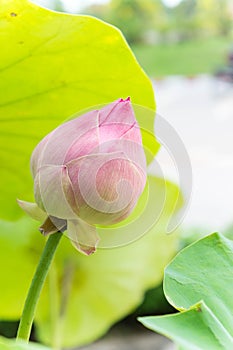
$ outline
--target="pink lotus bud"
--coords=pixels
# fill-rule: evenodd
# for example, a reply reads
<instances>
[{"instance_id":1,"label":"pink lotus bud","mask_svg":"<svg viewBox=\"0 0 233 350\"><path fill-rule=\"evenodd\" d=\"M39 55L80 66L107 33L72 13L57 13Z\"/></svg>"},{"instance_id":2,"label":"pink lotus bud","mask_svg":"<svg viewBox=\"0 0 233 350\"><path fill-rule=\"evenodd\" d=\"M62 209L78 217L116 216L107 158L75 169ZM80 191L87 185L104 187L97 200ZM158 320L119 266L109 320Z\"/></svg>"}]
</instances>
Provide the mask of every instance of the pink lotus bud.
<instances>
[{"instance_id":1,"label":"pink lotus bud","mask_svg":"<svg viewBox=\"0 0 233 350\"><path fill-rule=\"evenodd\" d=\"M92 111L61 125L45 137L36 147L31 158L31 167L34 180L34 186L35 198L41 214L45 212L49 218L57 227L53 229L47 224L42 226L43 233L48 234L56 231L58 226L60 230L67 228L67 234L78 249L88 254L94 251L98 241L95 224L110 225L123 220L129 215L135 206L144 188L146 181L146 162L142 144L140 130L134 115L129 98L125 100L120 99L99 110ZM18 204L32 216L39 218L33 205L22 201Z\"/></svg>"}]
</instances>

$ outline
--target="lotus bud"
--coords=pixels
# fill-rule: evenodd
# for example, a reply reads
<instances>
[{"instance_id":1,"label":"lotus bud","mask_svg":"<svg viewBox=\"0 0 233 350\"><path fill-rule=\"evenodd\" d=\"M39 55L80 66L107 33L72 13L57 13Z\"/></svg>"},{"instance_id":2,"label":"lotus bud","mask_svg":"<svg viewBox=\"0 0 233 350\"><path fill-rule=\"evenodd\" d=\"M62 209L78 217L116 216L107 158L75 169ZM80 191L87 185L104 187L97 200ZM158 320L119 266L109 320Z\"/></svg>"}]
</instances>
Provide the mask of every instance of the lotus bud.
<instances>
[{"instance_id":1,"label":"lotus bud","mask_svg":"<svg viewBox=\"0 0 233 350\"><path fill-rule=\"evenodd\" d=\"M79 250L89 255L95 251L99 239L97 234L95 225L111 225L119 222L128 217L135 206L145 186L146 180L146 161L139 128L129 98L125 100L120 99L99 110L94 110L67 122L58 127L45 137L36 147L31 158L31 169L34 180L34 192L36 204L19 201L20 206L30 215L36 219L40 218L45 221L40 230L47 235L55 232L67 230L67 235Z\"/></svg>"}]
</instances>

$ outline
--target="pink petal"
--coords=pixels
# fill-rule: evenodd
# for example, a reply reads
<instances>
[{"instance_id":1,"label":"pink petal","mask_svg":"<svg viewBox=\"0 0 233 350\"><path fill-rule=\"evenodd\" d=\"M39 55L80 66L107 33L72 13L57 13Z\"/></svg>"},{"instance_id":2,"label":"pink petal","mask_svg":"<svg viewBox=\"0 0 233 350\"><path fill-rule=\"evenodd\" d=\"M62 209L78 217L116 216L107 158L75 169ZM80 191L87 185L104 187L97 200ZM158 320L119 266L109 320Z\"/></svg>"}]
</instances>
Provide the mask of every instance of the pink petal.
<instances>
[{"instance_id":1,"label":"pink petal","mask_svg":"<svg viewBox=\"0 0 233 350\"><path fill-rule=\"evenodd\" d=\"M85 133L74 141L70 146L70 147L67 152L64 160L64 164L74 159L79 158L83 156L85 156L92 152L99 144L99 131L97 127L93 128L90 127L90 130Z\"/></svg>"},{"instance_id":2,"label":"pink petal","mask_svg":"<svg viewBox=\"0 0 233 350\"><path fill-rule=\"evenodd\" d=\"M145 185L146 177L142 169L138 167L127 158L123 151L110 154L97 154L81 158L68 163L67 166L68 172L79 210L79 216L87 222L95 224L111 224L130 211L135 204Z\"/></svg>"},{"instance_id":3,"label":"pink petal","mask_svg":"<svg viewBox=\"0 0 233 350\"><path fill-rule=\"evenodd\" d=\"M134 141L140 144L142 144L140 129L138 125L135 117L134 112L129 99L123 100L121 99L107 106L100 110L99 121L99 127L100 143L102 143L111 140L116 140L122 138Z\"/></svg>"},{"instance_id":4,"label":"pink petal","mask_svg":"<svg viewBox=\"0 0 233 350\"><path fill-rule=\"evenodd\" d=\"M55 166L54 165L41 167L36 176L34 185L35 189L35 197L36 201L41 208L44 208L44 210L48 215L57 217L63 219L75 219L77 216L77 209L75 205L74 195L72 192L72 188L69 181L70 181L68 176L66 166Z\"/></svg>"},{"instance_id":5,"label":"pink petal","mask_svg":"<svg viewBox=\"0 0 233 350\"><path fill-rule=\"evenodd\" d=\"M36 175L37 169L42 166L41 165L42 161L41 160L43 156L45 147L46 147L48 141L50 136L50 134L49 134L43 138L39 143L34 150L32 154L31 159L30 166L31 164L31 171L34 178Z\"/></svg>"},{"instance_id":6,"label":"pink petal","mask_svg":"<svg viewBox=\"0 0 233 350\"><path fill-rule=\"evenodd\" d=\"M119 123L127 124L132 126L135 122L135 117L133 109L129 98L128 98L124 100L123 99L119 99L116 101L106 106L100 110L99 119L99 124L100 126L108 124Z\"/></svg>"},{"instance_id":7,"label":"pink petal","mask_svg":"<svg viewBox=\"0 0 233 350\"><path fill-rule=\"evenodd\" d=\"M39 167L46 165L61 165L65 164L65 160L68 152L72 145L76 143L82 137L91 130L95 135L95 139L97 134L96 129L98 125L98 111L92 111L79 117L69 121L61 125L45 137L38 145L34 151L32 155L31 162L31 167L33 170L33 175ZM80 154L76 150L76 157L82 155L83 150L81 148ZM89 138L86 138L87 143Z\"/></svg>"},{"instance_id":8,"label":"pink petal","mask_svg":"<svg viewBox=\"0 0 233 350\"><path fill-rule=\"evenodd\" d=\"M143 147L142 145L136 142L122 138L122 139L117 140L113 140L100 144L98 148L93 150L93 153L98 153L99 155L103 154L120 153L124 154L124 158L125 158L132 162L138 167L146 174L147 165L146 164L146 159Z\"/></svg>"}]
</instances>

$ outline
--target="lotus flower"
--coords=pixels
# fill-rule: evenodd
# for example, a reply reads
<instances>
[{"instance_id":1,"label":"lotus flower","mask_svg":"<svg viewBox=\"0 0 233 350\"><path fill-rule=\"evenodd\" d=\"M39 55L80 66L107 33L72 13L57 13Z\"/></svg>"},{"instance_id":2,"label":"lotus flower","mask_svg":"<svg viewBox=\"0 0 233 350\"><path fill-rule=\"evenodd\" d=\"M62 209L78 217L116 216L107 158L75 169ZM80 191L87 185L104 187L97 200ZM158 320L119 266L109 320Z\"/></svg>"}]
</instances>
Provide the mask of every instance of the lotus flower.
<instances>
[{"instance_id":1,"label":"lotus flower","mask_svg":"<svg viewBox=\"0 0 233 350\"><path fill-rule=\"evenodd\" d=\"M139 128L129 98L125 100L120 99L99 110L94 110L67 122L58 127L46 136L37 146L33 152L31 159L31 169L34 180L34 192L36 204L18 200L19 205L34 219L45 221L39 230L45 235L67 230L67 234L76 248L88 255L95 251L99 238L97 234L95 225L112 225L127 218L135 206L145 186L146 180L146 162Z\"/></svg>"}]
</instances>

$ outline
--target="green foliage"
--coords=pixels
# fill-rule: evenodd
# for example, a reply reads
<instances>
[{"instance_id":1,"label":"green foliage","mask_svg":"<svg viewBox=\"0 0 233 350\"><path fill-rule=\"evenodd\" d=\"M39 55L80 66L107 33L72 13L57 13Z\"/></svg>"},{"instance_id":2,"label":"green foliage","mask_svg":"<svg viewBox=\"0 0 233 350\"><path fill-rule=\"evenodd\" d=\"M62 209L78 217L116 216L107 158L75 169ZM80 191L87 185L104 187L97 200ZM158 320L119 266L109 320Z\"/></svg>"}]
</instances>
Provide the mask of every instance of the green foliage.
<instances>
[{"instance_id":1,"label":"green foliage","mask_svg":"<svg viewBox=\"0 0 233 350\"><path fill-rule=\"evenodd\" d=\"M26 0L2 0L0 9L1 25L1 32L0 45L2 49L0 63L0 88L2 92L0 98L1 148L0 152L1 170L1 182L0 186L1 196L0 208L2 219L14 219L22 214L16 203L16 197L32 201L32 182L29 170L29 161L32 150L40 139L60 123L64 121L73 114L94 106L110 102L121 97L131 96L133 103L144 107L144 113L137 113L137 117L141 126L147 130L144 134L144 144L150 144L153 132L155 103L153 90L150 82L140 67L121 34L118 30L94 18L86 16L76 16L53 12L39 7ZM152 153L156 152L158 145L154 142ZM150 116L144 117L146 107Z\"/></svg>"},{"instance_id":2,"label":"green foliage","mask_svg":"<svg viewBox=\"0 0 233 350\"><path fill-rule=\"evenodd\" d=\"M149 75L153 77L158 77L170 75L193 75L203 73L214 73L221 65L225 65L226 57L231 41L228 39L216 38L214 39L199 40L183 43L166 45L164 44L160 44L155 46L137 45L133 46L133 50L137 58L142 66Z\"/></svg>"},{"instance_id":3,"label":"green foliage","mask_svg":"<svg viewBox=\"0 0 233 350\"><path fill-rule=\"evenodd\" d=\"M177 6L171 7L166 7L162 0L112 0L107 5L94 5L87 8L85 12L93 15L119 27L123 32L130 43L138 43L143 41L168 43L183 42L195 38L200 40L204 37L226 36L230 37L233 28L232 13L230 0L183 0Z\"/></svg>"},{"instance_id":4,"label":"green foliage","mask_svg":"<svg viewBox=\"0 0 233 350\"><path fill-rule=\"evenodd\" d=\"M164 295L162 283L160 285L147 291L145 294L145 297L142 304L140 305L130 317L132 320L132 317L135 323L137 318L137 317L147 315L157 315L174 312L174 308L170 305Z\"/></svg>"},{"instance_id":5,"label":"green foliage","mask_svg":"<svg viewBox=\"0 0 233 350\"><path fill-rule=\"evenodd\" d=\"M169 8L166 10L168 19L167 18L167 23L166 34L171 37L171 41L178 42L186 41L187 40L192 39L198 36L198 26L196 8L197 4L197 0L184 0L178 5L173 8Z\"/></svg>"},{"instance_id":6,"label":"green foliage","mask_svg":"<svg viewBox=\"0 0 233 350\"><path fill-rule=\"evenodd\" d=\"M231 1L227 0L197 0L197 18L199 30L207 36L207 34L228 36L231 32L233 28L232 14L231 5Z\"/></svg>"},{"instance_id":7,"label":"green foliage","mask_svg":"<svg viewBox=\"0 0 233 350\"><path fill-rule=\"evenodd\" d=\"M20 341L16 343L15 340L5 339L7 338L0 337L0 346L1 350L49 350L49 348L42 346L38 344L31 343L27 344L26 342Z\"/></svg>"},{"instance_id":8,"label":"green foliage","mask_svg":"<svg viewBox=\"0 0 233 350\"><path fill-rule=\"evenodd\" d=\"M96 15L121 29L129 43L134 43L143 41L145 35L148 30L154 27L155 23L162 17L160 15L163 7L160 1L143 0L112 0L107 6L91 7L88 12L91 14Z\"/></svg>"},{"instance_id":9,"label":"green foliage","mask_svg":"<svg viewBox=\"0 0 233 350\"><path fill-rule=\"evenodd\" d=\"M16 336L19 323L17 322L19 321L2 321L1 319L0 324L0 335L7 338L14 338Z\"/></svg>"},{"instance_id":10,"label":"green foliage","mask_svg":"<svg viewBox=\"0 0 233 350\"><path fill-rule=\"evenodd\" d=\"M175 253L177 246L177 234L166 235L165 231L176 201L179 191L177 187L168 182L165 185L163 180L149 177L150 189L157 197L154 206L150 206L151 214L161 205L160 200L164 195L164 186L166 186L166 202L160 219L143 238L127 246L114 249L100 249L93 256L87 257L78 253L66 237L62 239L40 301L35 321L37 333L40 340L46 343L55 345L60 343L66 346L73 346L86 343L96 339L105 332L115 322L131 312L142 301L145 290L159 284L162 280L164 267ZM44 245L44 238L38 233L36 228L37 224L26 218L14 223L1 222L0 231L0 243L2 250L0 257L0 265L8 267L1 272L1 282L4 288L0 289L0 319L19 319L29 283Z\"/></svg>"},{"instance_id":11,"label":"green foliage","mask_svg":"<svg viewBox=\"0 0 233 350\"><path fill-rule=\"evenodd\" d=\"M147 327L157 332L159 332L171 338L184 349L189 350L199 349L206 350L231 350L233 347L233 329L232 331L233 317L232 280L233 276L232 272L233 258L233 242L218 234L213 234L198 241L181 251L168 266L165 271L164 286L164 290L166 297L175 308L182 312L166 316L140 318L140 321Z\"/></svg>"}]
</instances>

